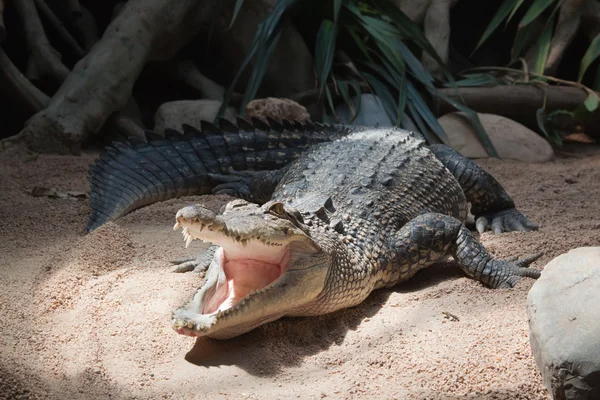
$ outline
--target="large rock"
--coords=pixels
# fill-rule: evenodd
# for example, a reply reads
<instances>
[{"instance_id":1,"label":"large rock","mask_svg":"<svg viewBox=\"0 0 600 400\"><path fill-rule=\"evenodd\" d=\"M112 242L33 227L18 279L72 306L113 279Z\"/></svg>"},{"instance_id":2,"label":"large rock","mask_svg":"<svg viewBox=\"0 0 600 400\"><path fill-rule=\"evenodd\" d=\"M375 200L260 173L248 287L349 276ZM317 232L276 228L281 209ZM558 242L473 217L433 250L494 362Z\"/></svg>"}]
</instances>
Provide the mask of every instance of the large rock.
<instances>
[{"instance_id":1,"label":"large rock","mask_svg":"<svg viewBox=\"0 0 600 400\"><path fill-rule=\"evenodd\" d=\"M553 159L553 150L547 141L530 129L510 119L498 115L482 113L478 114L482 124L501 158L518 160L528 162L545 162ZM465 156L471 158L483 158L489 156L477 137L474 130L463 113L455 112L443 116L438 120L448 136L450 145Z\"/></svg>"},{"instance_id":2,"label":"large rock","mask_svg":"<svg viewBox=\"0 0 600 400\"><path fill-rule=\"evenodd\" d=\"M201 121L207 121L212 122L215 118L222 103L216 100L183 100L164 103L159 107L154 117L154 132L162 133L165 128L169 128L180 130L183 123L199 128ZM224 118L235 123L235 115L233 109L229 109L224 113Z\"/></svg>"},{"instance_id":3,"label":"large rock","mask_svg":"<svg viewBox=\"0 0 600 400\"><path fill-rule=\"evenodd\" d=\"M381 100L376 96L372 94L361 94L360 99L360 107L358 115L354 121L352 121L353 113L346 103L342 103L335 108L336 116L338 117L340 124L350 124L351 120L353 125L372 126L378 125L383 126L392 126L393 124L386 112ZM353 99L355 110L358 106L359 97L354 97Z\"/></svg>"},{"instance_id":4,"label":"large rock","mask_svg":"<svg viewBox=\"0 0 600 400\"><path fill-rule=\"evenodd\" d=\"M556 258L546 265L541 277L535 282L528 295L528 311L530 331L530 341L534 356L543 378L544 384L556 400L589 399L600 399L600 247L585 247L572 250Z\"/></svg>"}]
</instances>

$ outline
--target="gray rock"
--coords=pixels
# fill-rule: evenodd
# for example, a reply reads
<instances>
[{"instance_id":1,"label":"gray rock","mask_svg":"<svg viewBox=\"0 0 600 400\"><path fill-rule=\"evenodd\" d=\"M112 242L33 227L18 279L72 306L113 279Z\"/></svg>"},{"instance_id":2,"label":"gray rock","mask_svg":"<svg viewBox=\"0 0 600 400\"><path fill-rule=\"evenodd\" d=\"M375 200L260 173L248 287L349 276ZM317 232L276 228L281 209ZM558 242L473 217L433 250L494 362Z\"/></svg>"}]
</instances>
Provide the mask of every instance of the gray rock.
<instances>
[{"instance_id":1,"label":"gray rock","mask_svg":"<svg viewBox=\"0 0 600 400\"><path fill-rule=\"evenodd\" d=\"M555 400L592 399L600 399L600 247L582 247L570 251L556 258L546 265L541 276L532 287L528 295L527 303L530 331L530 342L537 365L541 372L544 384Z\"/></svg>"},{"instance_id":2,"label":"gray rock","mask_svg":"<svg viewBox=\"0 0 600 400\"><path fill-rule=\"evenodd\" d=\"M154 117L154 132L162 133L165 128L169 128L180 130L183 123L199 128L201 121L213 121L222 103L217 100L183 100L164 103L159 107ZM235 115L232 109L228 109L223 117L235 123Z\"/></svg>"},{"instance_id":3,"label":"gray rock","mask_svg":"<svg viewBox=\"0 0 600 400\"><path fill-rule=\"evenodd\" d=\"M372 94L361 94L361 106L357 118L351 123L355 125L374 126L378 124L381 126L393 126L392 122L386 112L380 99L376 96ZM336 114L341 124L350 124L353 114L345 102L335 108ZM358 104L358 97L353 97L355 108Z\"/></svg>"},{"instance_id":4,"label":"gray rock","mask_svg":"<svg viewBox=\"0 0 600 400\"><path fill-rule=\"evenodd\" d=\"M535 132L513 120L498 115L479 113L479 117L484 128L501 158L518 160L528 162L547 162L553 158L553 150L549 143ZM449 145L467 157L472 158L484 158L489 156L478 139L474 130L463 113L456 112L444 115L438 121L445 131L449 139Z\"/></svg>"}]
</instances>

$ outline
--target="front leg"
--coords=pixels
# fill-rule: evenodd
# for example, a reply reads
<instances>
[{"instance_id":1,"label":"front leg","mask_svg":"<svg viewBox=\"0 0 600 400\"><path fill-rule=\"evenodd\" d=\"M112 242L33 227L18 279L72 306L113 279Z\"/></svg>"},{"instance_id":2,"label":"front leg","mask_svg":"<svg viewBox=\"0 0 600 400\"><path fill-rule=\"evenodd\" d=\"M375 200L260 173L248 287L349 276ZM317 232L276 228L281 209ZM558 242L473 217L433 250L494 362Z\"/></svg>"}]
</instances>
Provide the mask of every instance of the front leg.
<instances>
[{"instance_id":1,"label":"front leg","mask_svg":"<svg viewBox=\"0 0 600 400\"><path fill-rule=\"evenodd\" d=\"M536 279L541 275L539 270L527 268L527 266L541 256L541 253L520 259L500 260L494 259L468 229L458 219L443 214L433 213L428 213L419 216L410 221L397 232L393 246L397 257L395 264L400 272L400 281L408 278L418 270L434 263L444 256L452 255L462 270L469 276L493 288L509 288L514 286L522 276Z\"/></svg>"},{"instance_id":2,"label":"front leg","mask_svg":"<svg viewBox=\"0 0 600 400\"><path fill-rule=\"evenodd\" d=\"M495 233L515 231L526 231L537 230L538 226L529 221L527 217L517 210L513 201L496 179L472 161L449 146L438 144L434 144L429 147L435 155L454 176L463 190L467 199L471 204L471 212L476 218L476 228L481 233L490 229Z\"/></svg>"},{"instance_id":3,"label":"front leg","mask_svg":"<svg viewBox=\"0 0 600 400\"><path fill-rule=\"evenodd\" d=\"M196 258L191 257L175 260L169 262L174 265L171 271L172 272L180 273L192 271L196 273L203 274L206 272L214 257L215 253L219 246L212 244Z\"/></svg>"}]
</instances>

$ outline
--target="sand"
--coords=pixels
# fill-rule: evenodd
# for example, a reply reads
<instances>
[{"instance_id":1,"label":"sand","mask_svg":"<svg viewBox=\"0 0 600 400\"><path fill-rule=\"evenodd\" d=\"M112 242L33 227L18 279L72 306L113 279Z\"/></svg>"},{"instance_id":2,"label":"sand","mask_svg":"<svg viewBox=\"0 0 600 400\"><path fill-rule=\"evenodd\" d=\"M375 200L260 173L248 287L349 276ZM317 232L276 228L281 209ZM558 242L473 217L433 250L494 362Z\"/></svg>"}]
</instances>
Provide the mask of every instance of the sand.
<instances>
[{"instance_id":1,"label":"sand","mask_svg":"<svg viewBox=\"0 0 600 400\"><path fill-rule=\"evenodd\" d=\"M491 290L465 277L452 262L432 267L397 288L377 291L360 306L321 317L278 320L232 340L220 341L179 336L170 327L171 311L188 300L202 281L197 274L170 274L168 260L196 254L206 246L197 240L186 250L180 233L171 230L176 210L190 203L204 202L217 210L228 198L210 196L173 200L141 209L86 236L83 231L89 211L87 201L30 196L34 185L65 191L87 191L86 168L96 154L80 156L43 156L30 160L0 162L0 398L86 399L103 398L168 399L384 398L411 399L548 399L529 348L525 296L534 281L522 280L514 290ZM600 244L600 154L558 158L555 162L537 165L487 159L479 162L502 183L524 213L542 226L537 233L482 234L481 240L497 258L543 251L547 254L533 265L539 269L554 257L575 247Z\"/></svg>"}]
</instances>

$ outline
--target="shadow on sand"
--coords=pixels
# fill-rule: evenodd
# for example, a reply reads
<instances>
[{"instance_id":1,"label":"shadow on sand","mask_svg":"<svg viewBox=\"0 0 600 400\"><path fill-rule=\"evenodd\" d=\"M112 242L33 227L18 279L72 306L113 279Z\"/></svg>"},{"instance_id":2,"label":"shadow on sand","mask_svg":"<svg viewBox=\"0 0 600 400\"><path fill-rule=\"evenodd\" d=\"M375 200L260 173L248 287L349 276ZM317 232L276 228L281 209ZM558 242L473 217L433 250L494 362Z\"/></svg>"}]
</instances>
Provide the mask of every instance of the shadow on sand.
<instances>
[{"instance_id":1,"label":"shadow on sand","mask_svg":"<svg viewBox=\"0 0 600 400\"><path fill-rule=\"evenodd\" d=\"M202 367L214 367L228 365L235 365L255 376L269 376L277 374L282 368L301 365L305 358L328 349L334 344L341 345L349 330L356 330L363 320L375 316L386 302L391 293L411 293L435 286L443 281L464 276L455 264L441 263L421 271L408 281L394 288L376 290L360 305L318 317L286 318L264 325L239 337L227 340L217 340L206 338L198 338L194 346L186 355L186 361Z\"/></svg>"}]
</instances>

